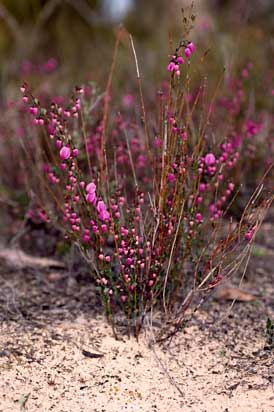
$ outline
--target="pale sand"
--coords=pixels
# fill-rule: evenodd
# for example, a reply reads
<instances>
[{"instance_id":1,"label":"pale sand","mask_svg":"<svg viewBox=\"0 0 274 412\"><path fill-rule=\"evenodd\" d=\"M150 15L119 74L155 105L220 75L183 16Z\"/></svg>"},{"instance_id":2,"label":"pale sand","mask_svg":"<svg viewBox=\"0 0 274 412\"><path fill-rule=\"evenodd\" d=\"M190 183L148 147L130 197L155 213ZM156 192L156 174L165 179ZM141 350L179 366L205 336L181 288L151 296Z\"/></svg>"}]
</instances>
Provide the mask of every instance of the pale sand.
<instances>
[{"instance_id":1,"label":"pale sand","mask_svg":"<svg viewBox=\"0 0 274 412\"><path fill-rule=\"evenodd\" d=\"M34 411L45 412L119 412L123 411L138 412L168 411L219 412L274 412L274 387L269 378L274 354L262 352L264 344L263 338L256 336L249 342L240 342L238 347L228 346L219 338L211 337L194 325L176 337L167 348L154 347L154 350L148 348L148 343L152 336L149 328L142 336L139 343L133 338L118 342L112 337L110 328L102 319L88 320L81 314L74 322L64 321L40 328L21 331L10 323L2 325L0 339L1 349L6 351L0 358L0 412ZM91 359L82 355L82 349L97 353L102 352L104 356L98 359ZM25 406L20 408L23 396L30 394ZM263 355L258 358L258 352Z\"/></svg>"}]
</instances>

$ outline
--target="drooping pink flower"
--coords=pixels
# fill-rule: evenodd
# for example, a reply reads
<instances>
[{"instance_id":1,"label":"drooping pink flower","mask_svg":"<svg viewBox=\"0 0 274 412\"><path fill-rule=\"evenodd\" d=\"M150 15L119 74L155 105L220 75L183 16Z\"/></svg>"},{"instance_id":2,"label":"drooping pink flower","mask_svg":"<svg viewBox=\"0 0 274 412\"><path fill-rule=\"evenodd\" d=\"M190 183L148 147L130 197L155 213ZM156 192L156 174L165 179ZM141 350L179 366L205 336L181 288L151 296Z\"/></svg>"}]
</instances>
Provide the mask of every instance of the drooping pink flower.
<instances>
[{"instance_id":1,"label":"drooping pink flower","mask_svg":"<svg viewBox=\"0 0 274 412\"><path fill-rule=\"evenodd\" d=\"M229 190L232 191L233 191L235 186L234 183L230 182L228 185Z\"/></svg>"},{"instance_id":2,"label":"drooping pink flower","mask_svg":"<svg viewBox=\"0 0 274 412\"><path fill-rule=\"evenodd\" d=\"M122 99L122 103L125 108L130 108L132 106L134 98L133 97L131 94L126 94L128 95L124 95Z\"/></svg>"},{"instance_id":3,"label":"drooping pink flower","mask_svg":"<svg viewBox=\"0 0 274 412\"><path fill-rule=\"evenodd\" d=\"M88 234L84 234L82 238L83 242L87 243L88 242L90 241L90 236Z\"/></svg>"},{"instance_id":4,"label":"drooping pink flower","mask_svg":"<svg viewBox=\"0 0 274 412\"><path fill-rule=\"evenodd\" d=\"M190 57L192 53L190 49L190 48L187 47L184 52L186 57L189 58Z\"/></svg>"},{"instance_id":5,"label":"drooping pink flower","mask_svg":"<svg viewBox=\"0 0 274 412\"><path fill-rule=\"evenodd\" d=\"M99 219L102 221L108 221L110 217L110 215L108 211L106 210L102 210L104 211L99 212Z\"/></svg>"},{"instance_id":6,"label":"drooping pink flower","mask_svg":"<svg viewBox=\"0 0 274 412\"><path fill-rule=\"evenodd\" d=\"M97 204L97 210L99 214L99 219L102 221L108 221L110 217L110 215L104 202L103 201L99 201Z\"/></svg>"},{"instance_id":7,"label":"drooping pink flower","mask_svg":"<svg viewBox=\"0 0 274 412\"><path fill-rule=\"evenodd\" d=\"M42 69L44 71L47 73L50 73L55 70L58 64L56 59L55 58L51 58L43 64Z\"/></svg>"},{"instance_id":8,"label":"drooping pink flower","mask_svg":"<svg viewBox=\"0 0 274 412\"><path fill-rule=\"evenodd\" d=\"M86 196L86 200L87 202L92 204L95 205L97 199L96 194L95 192L88 192L88 194Z\"/></svg>"},{"instance_id":9,"label":"drooping pink flower","mask_svg":"<svg viewBox=\"0 0 274 412\"><path fill-rule=\"evenodd\" d=\"M245 235L245 239L248 241L250 241L251 240L253 235L251 231L248 231Z\"/></svg>"},{"instance_id":10,"label":"drooping pink flower","mask_svg":"<svg viewBox=\"0 0 274 412\"><path fill-rule=\"evenodd\" d=\"M215 155L212 153L208 153L205 157L205 164L208 166L213 166L215 164L216 160Z\"/></svg>"},{"instance_id":11,"label":"drooping pink flower","mask_svg":"<svg viewBox=\"0 0 274 412\"><path fill-rule=\"evenodd\" d=\"M197 213L195 217L195 219L198 224L202 222L203 220L201 213Z\"/></svg>"},{"instance_id":12,"label":"drooping pink flower","mask_svg":"<svg viewBox=\"0 0 274 412\"><path fill-rule=\"evenodd\" d=\"M62 160L66 160L69 159L70 155L71 155L71 151L69 147L67 146L63 146L60 151L59 154L60 152L60 157Z\"/></svg>"},{"instance_id":13,"label":"drooping pink flower","mask_svg":"<svg viewBox=\"0 0 274 412\"><path fill-rule=\"evenodd\" d=\"M195 50L195 46L193 42L190 42L187 47L189 50L190 48L190 50L192 54Z\"/></svg>"},{"instance_id":14,"label":"drooping pink flower","mask_svg":"<svg viewBox=\"0 0 274 412\"><path fill-rule=\"evenodd\" d=\"M35 116L38 114L38 108L36 107L30 107L29 112Z\"/></svg>"},{"instance_id":15,"label":"drooping pink flower","mask_svg":"<svg viewBox=\"0 0 274 412\"><path fill-rule=\"evenodd\" d=\"M154 142L154 146L158 148L160 148L162 144L162 141L159 137L155 136Z\"/></svg>"},{"instance_id":16,"label":"drooping pink flower","mask_svg":"<svg viewBox=\"0 0 274 412\"><path fill-rule=\"evenodd\" d=\"M206 188L206 184L202 182L201 184L200 182L199 191L201 192L205 192Z\"/></svg>"},{"instance_id":17,"label":"drooping pink flower","mask_svg":"<svg viewBox=\"0 0 274 412\"><path fill-rule=\"evenodd\" d=\"M127 265L131 265L133 263L133 259L131 258L127 258L126 261Z\"/></svg>"},{"instance_id":18,"label":"drooping pink flower","mask_svg":"<svg viewBox=\"0 0 274 412\"><path fill-rule=\"evenodd\" d=\"M169 173L167 179L168 177L168 181L172 183L175 181L175 175L173 173Z\"/></svg>"},{"instance_id":19,"label":"drooping pink flower","mask_svg":"<svg viewBox=\"0 0 274 412\"><path fill-rule=\"evenodd\" d=\"M174 71L176 66L174 62L170 62L167 67L167 69L169 72L173 72Z\"/></svg>"},{"instance_id":20,"label":"drooping pink flower","mask_svg":"<svg viewBox=\"0 0 274 412\"><path fill-rule=\"evenodd\" d=\"M86 192L88 193L92 193L96 191L96 184L92 182L90 182L86 187Z\"/></svg>"},{"instance_id":21,"label":"drooping pink flower","mask_svg":"<svg viewBox=\"0 0 274 412\"><path fill-rule=\"evenodd\" d=\"M246 232L245 237L246 240L249 241L252 239L254 234L256 230L256 225L254 226Z\"/></svg>"},{"instance_id":22,"label":"drooping pink flower","mask_svg":"<svg viewBox=\"0 0 274 412\"><path fill-rule=\"evenodd\" d=\"M177 63L180 64L184 64L184 60L182 56L179 56L177 59Z\"/></svg>"}]
</instances>

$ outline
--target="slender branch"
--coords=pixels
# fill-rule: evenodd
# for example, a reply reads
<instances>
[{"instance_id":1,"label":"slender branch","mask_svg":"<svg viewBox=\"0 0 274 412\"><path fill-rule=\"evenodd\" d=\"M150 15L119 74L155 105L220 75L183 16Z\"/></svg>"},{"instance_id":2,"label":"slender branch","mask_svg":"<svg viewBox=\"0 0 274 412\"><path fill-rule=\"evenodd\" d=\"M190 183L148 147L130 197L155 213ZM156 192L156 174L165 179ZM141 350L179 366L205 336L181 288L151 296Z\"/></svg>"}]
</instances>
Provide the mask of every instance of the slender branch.
<instances>
[{"instance_id":1,"label":"slender branch","mask_svg":"<svg viewBox=\"0 0 274 412\"><path fill-rule=\"evenodd\" d=\"M99 15L95 13L87 3L83 0L65 0L71 7L75 9L78 13L88 24L92 26L100 24L101 24L105 21Z\"/></svg>"},{"instance_id":2,"label":"slender branch","mask_svg":"<svg viewBox=\"0 0 274 412\"><path fill-rule=\"evenodd\" d=\"M37 41L39 32L44 24L46 23L55 11L58 5L59 6L60 5L62 0L50 0L50 1L46 3L40 12L36 21L36 23L33 29L32 38L33 36L34 41Z\"/></svg>"},{"instance_id":3,"label":"slender branch","mask_svg":"<svg viewBox=\"0 0 274 412\"><path fill-rule=\"evenodd\" d=\"M107 154L106 153L106 131L108 119L109 105L109 100L112 82L113 76L114 71L117 57L118 49L120 43L122 31L120 27L117 35L114 49L111 67L108 78L105 92L104 103L102 129L101 152L100 158L101 180L101 184L106 182L107 186L107 191L109 192L108 184L109 184L107 177L108 175Z\"/></svg>"},{"instance_id":4,"label":"slender branch","mask_svg":"<svg viewBox=\"0 0 274 412\"><path fill-rule=\"evenodd\" d=\"M140 72L137 55L136 52L132 35L130 34L129 34L131 46L133 53L135 62L137 81L138 81L139 93L140 96L142 113L144 126L145 136L145 144L151 165L152 165L152 157L150 149L149 138L148 128L147 123L146 112L144 102L141 79Z\"/></svg>"},{"instance_id":5,"label":"slender branch","mask_svg":"<svg viewBox=\"0 0 274 412\"><path fill-rule=\"evenodd\" d=\"M4 21L9 28L14 37L17 42L19 42L21 38L21 29L16 19L15 18L7 9L3 4L0 4L0 19L4 20Z\"/></svg>"}]
</instances>

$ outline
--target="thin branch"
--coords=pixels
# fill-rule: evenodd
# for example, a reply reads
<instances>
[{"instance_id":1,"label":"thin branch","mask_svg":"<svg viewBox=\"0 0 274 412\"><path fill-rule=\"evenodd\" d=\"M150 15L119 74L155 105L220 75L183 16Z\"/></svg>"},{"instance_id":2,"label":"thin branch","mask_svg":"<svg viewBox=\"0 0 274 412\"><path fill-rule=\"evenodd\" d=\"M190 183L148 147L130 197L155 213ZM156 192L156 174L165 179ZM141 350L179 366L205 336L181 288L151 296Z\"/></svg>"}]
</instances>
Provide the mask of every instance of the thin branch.
<instances>
[{"instance_id":1,"label":"thin branch","mask_svg":"<svg viewBox=\"0 0 274 412\"><path fill-rule=\"evenodd\" d=\"M0 19L4 20L4 21L9 28L14 37L17 42L19 42L21 38L21 29L17 21L13 15L9 12L3 4L0 4Z\"/></svg>"},{"instance_id":2,"label":"thin branch","mask_svg":"<svg viewBox=\"0 0 274 412\"><path fill-rule=\"evenodd\" d=\"M109 192L109 182L107 178L108 172L107 158L106 149L106 131L108 120L109 104L109 100L112 82L113 75L115 67L122 31L120 27L117 35L113 55L112 62L108 78L105 92L104 103L103 115L102 128L101 149L100 160L101 179L101 183L106 184L107 188L107 192Z\"/></svg>"},{"instance_id":3,"label":"thin branch","mask_svg":"<svg viewBox=\"0 0 274 412\"><path fill-rule=\"evenodd\" d=\"M93 11L89 5L83 0L65 0L71 7L75 9L78 13L88 24L92 26L104 23L105 20Z\"/></svg>"},{"instance_id":4,"label":"thin branch","mask_svg":"<svg viewBox=\"0 0 274 412\"><path fill-rule=\"evenodd\" d=\"M61 0L52 0L48 2L47 2L39 13L35 26L34 25L32 36L33 34L34 39L38 39L38 34L42 27L49 19L55 11L57 7L61 4Z\"/></svg>"},{"instance_id":5,"label":"thin branch","mask_svg":"<svg viewBox=\"0 0 274 412\"><path fill-rule=\"evenodd\" d=\"M129 36L132 50L134 57L136 70L137 82L138 80L139 93L141 102L141 106L143 119L145 135L145 142L146 148L149 158L151 164L152 166L152 159L149 142L149 136L147 124L146 112L144 102L142 87L140 72L137 55L136 52L132 35L130 33Z\"/></svg>"}]
</instances>

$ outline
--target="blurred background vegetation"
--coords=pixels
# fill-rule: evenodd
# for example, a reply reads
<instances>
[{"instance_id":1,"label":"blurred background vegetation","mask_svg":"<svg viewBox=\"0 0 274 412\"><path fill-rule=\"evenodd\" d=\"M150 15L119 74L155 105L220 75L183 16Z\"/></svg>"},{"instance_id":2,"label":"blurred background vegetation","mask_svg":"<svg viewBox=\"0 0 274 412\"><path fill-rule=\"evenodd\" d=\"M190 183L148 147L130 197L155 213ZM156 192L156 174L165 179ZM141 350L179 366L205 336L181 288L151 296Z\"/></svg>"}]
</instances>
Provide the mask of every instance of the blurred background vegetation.
<instances>
[{"instance_id":1,"label":"blurred background vegetation","mask_svg":"<svg viewBox=\"0 0 274 412\"><path fill-rule=\"evenodd\" d=\"M24 0L0 0L0 53L1 95L3 100L8 85L19 78L32 76L39 65L49 60L58 67L58 76L54 70L58 90L88 79L101 83L105 79L111 63L113 46L115 41L115 34L120 23L134 36L141 67L146 74L144 81L157 80L164 72L168 54L172 49L171 43L179 41L183 36L183 20L180 8L189 6L192 2L184 0ZM218 73L223 66L232 67L235 62L240 65L252 58L262 71L273 56L274 4L273 0L197 0L193 3L196 20L191 38L200 44L202 52L209 48L211 52L207 60L211 74ZM125 90L134 74L132 54L129 47L128 38L125 33L119 53L117 77L117 85L123 84Z\"/></svg>"},{"instance_id":2,"label":"blurred background vegetation","mask_svg":"<svg viewBox=\"0 0 274 412\"><path fill-rule=\"evenodd\" d=\"M20 102L19 87L24 81L28 82L36 96L70 96L73 87L92 81L99 85L100 89L104 91L111 64L116 35L121 23L124 27L114 73L112 99L120 98L128 93L138 96L135 65L127 33L133 34L140 66L147 109L155 112L155 95L162 82L167 76L166 68L169 54L172 53L179 41L185 38L193 40L197 46L197 52L193 58L196 63L205 55L204 64L192 64L191 75L193 90L206 81L209 89L214 89L226 70L220 93L226 93L226 87L231 76L237 77L246 63L253 62L252 78L247 90L250 95L248 113L263 110L273 113L273 98L270 93L273 87L274 37L274 0L196 0L191 11L191 0L0 0L0 106L3 110L0 122L0 198L15 200L24 206L28 203L21 175L14 165L18 164L12 139L20 131L17 125L17 111L12 109ZM194 26L190 34L186 36L182 8L188 13L195 15ZM253 172L258 169L258 175L262 176L264 169L256 166L247 166L246 181L254 179ZM114 105L114 111L119 110L119 105Z\"/></svg>"}]
</instances>

